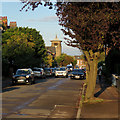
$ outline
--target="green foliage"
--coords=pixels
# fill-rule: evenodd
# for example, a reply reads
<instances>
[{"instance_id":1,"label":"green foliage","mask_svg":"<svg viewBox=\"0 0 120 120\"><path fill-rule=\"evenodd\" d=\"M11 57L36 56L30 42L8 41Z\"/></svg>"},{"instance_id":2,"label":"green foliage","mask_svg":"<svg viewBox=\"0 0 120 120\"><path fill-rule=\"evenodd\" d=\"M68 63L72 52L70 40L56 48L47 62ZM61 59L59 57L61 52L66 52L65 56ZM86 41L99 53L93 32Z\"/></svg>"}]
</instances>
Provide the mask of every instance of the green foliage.
<instances>
[{"instance_id":1,"label":"green foliage","mask_svg":"<svg viewBox=\"0 0 120 120\"><path fill-rule=\"evenodd\" d=\"M40 36L39 32L34 29L30 28L25 28L19 27L21 28L7 29L2 35L2 53L3 63L7 64L6 63L5 61L8 61L8 65L11 66L17 66L19 68L28 67L32 67L36 66L40 67L42 63L43 65L46 59L46 55L47 56L44 42L41 35ZM4 69L7 67L3 66L3 70Z\"/></svg>"},{"instance_id":2,"label":"green foliage","mask_svg":"<svg viewBox=\"0 0 120 120\"><path fill-rule=\"evenodd\" d=\"M54 63L53 56L52 55L48 55L47 58L47 63L51 68L52 66L53 61Z\"/></svg>"},{"instance_id":3,"label":"green foliage","mask_svg":"<svg viewBox=\"0 0 120 120\"><path fill-rule=\"evenodd\" d=\"M66 54L61 54L61 56L58 56L56 59L57 62L59 66L66 66L71 63L74 65L76 65L77 61L76 60L75 61L73 57Z\"/></svg>"}]
</instances>

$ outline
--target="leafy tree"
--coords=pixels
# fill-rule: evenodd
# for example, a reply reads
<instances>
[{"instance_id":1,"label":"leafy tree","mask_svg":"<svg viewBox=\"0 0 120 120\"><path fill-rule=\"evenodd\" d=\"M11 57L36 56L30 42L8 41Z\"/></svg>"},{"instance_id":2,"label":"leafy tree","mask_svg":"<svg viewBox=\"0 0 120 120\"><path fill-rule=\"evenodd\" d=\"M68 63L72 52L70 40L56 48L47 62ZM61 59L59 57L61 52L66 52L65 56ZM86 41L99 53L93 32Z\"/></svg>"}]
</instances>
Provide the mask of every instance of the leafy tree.
<instances>
[{"instance_id":1,"label":"leafy tree","mask_svg":"<svg viewBox=\"0 0 120 120\"><path fill-rule=\"evenodd\" d=\"M107 43L108 45L113 47L115 46L119 46L120 40L120 33L119 35L120 25L119 23L120 19L120 3L115 2L117 3L112 2L108 3L98 2L91 2L87 3L82 2L76 3L78 2L59 2L55 3L57 14L57 15L59 19L59 23L63 28L62 30L64 34L69 36L71 38L64 38L67 40L66 44L70 46L76 47L82 50L85 56L85 60L87 61L87 88L86 97L84 98L88 99L92 98L94 95L94 91L96 83L97 69L98 60L100 56L100 55L104 50L104 44L106 48ZM24 5L22 9L26 6L28 5L32 6L32 10L34 10L37 6L43 4L40 2L24 2L25 5ZM44 6L48 5L50 9L52 6L51 2L46 2Z\"/></svg>"},{"instance_id":2,"label":"leafy tree","mask_svg":"<svg viewBox=\"0 0 120 120\"><path fill-rule=\"evenodd\" d=\"M52 66L53 61L54 63L53 56L52 55L48 55L47 58L47 63L51 68Z\"/></svg>"},{"instance_id":3,"label":"leafy tree","mask_svg":"<svg viewBox=\"0 0 120 120\"><path fill-rule=\"evenodd\" d=\"M27 28L21 28L21 27L19 28L9 29L5 31L2 35L2 55L3 63L8 63L11 67L16 66L19 68L28 67L41 66L41 63L45 64L44 63L46 59L46 51L45 47L44 42L41 35L35 29ZM3 66L3 70L5 67L6 66ZM7 62L4 62L5 61Z\"/></svg>"},{"instance_id":4,"label":"leafy tree","mask_svg":"<svg viewBox=\"0 0 120 120\"><path fill-rule=\"evenodd\" d=\"M76 65L77 61L76 60L75 61L73 57L66 54L61 54L61 56L56 57L56 60L59 66L66 66L71 63L74 65Z\"/></svg>"},{"instance_id":5,"label":"leafy tree","mask_svg":"<svg viewBox=\"0 0 120 120\"><path fill-rule=\"evenodd\" d=\"M24 63L26 61L22 59L24 58L25 59L27 57L32 55L33 58L33 55L34 51L33 46L36 45L32 42L28 42L27 37L28 36L23 33L20 33L19 36L17 32L16 35L11 36L11 38L9 39L7 39L6 44L3 44L3 57L8 58L9 61L12 65L12 62L15 62L16 65L19 61L23 60ZM21 62L17 65L21 65L19 64L23 65L22 64ZM18 60L18 61L16 60L17 58Z\"/></svg>"},{"instance_id":6,"label":"leafy tree","mask_svg":"<svg viewBox=\"0 0 120 120\"><path fill-rule=\"evenodd\" d=\"M114 36L115 32L118 36L118 32L119 27L117 27L118 29L114 30L110 30L112 25L113 27L115 23L116 24L119 26L119 19L120 21L119 12L120 12L119 3L75 3L71 2L73 3L66 2L68 3L59 4L58 2L57 7L58 7L57 12L57 16L59 17L60 25L64 27L62 30L65 35L70 35L68 36L72 39L64 38L68 41L67 42L66 44L74 47L78 47L78 48L83 50L83 52L85 55L87 63L87 86L86 99L89 99L93 97L96 83L97 69L98 60L100 56L104 49L104 43L106 39L107 41L108 34L111 34L111 39L113 43L117 43L119 42L118 39L119 37L115 35L115 38Z\"/></svg>"}]
</instances>

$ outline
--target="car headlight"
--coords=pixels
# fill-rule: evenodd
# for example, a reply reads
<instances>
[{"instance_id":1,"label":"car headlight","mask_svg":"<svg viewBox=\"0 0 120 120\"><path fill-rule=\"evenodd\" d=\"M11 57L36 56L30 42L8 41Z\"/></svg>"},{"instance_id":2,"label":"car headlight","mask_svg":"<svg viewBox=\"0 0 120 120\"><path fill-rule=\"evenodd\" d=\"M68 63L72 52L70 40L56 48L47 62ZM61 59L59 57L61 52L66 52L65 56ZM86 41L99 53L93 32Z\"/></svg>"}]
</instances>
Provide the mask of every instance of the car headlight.
<instances>
[{"instance_id":1,"label":"car headlight","mask_svg":"<svg viewBox=\"0 0 120 120\"><path fill-rule=\"evenodd\" d=\"M66 72L62 73L65 75L66 75Z\"/></svg>"},{"instance_id":2,"label":"car headlight","mask_svg":"<svg viewBox=\"0 0 120 120\"><path fill-rule=\"evenodd\" d=\"M58 75L57 71L55 74L56 75Z\"/></svg>"},{"instance_id":3,"label":"car headlight","mask_svg":"<svg viewBox=\"0 0 120 120\"><path fill-rule=\"evenodd\" d=\"M29 78L29 75L27 75L26 78Z\"/></svg>"},{"instance_id":4,"label":"car headlight","mask_svg":"<svg viewBox=\"0 0 120 120\"><path fill-rule=\"evenodd\" d=\"M80 76L85 76L83 74Z\"/></svg>"}]
</instances>

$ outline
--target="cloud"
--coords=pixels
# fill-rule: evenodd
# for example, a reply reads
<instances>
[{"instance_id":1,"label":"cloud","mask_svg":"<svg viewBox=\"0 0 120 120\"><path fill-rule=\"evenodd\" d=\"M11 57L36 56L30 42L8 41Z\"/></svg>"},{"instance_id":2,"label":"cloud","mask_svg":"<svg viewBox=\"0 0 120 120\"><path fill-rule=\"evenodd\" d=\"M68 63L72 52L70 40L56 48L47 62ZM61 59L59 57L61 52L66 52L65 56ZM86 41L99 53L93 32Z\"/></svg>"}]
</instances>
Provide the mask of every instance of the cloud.
<instances>
[{"instance_id":1,"label":"cloud","mask_svg":"<svg viewBox=\"0 0 120 120\"><path fill-rule=\"evenodd\" d=\"M57 21L58 17L57 19L57 16L47 16L47 17L36 19L29 19L28 22L53 22Z\"/></svg>"}]
</instances>

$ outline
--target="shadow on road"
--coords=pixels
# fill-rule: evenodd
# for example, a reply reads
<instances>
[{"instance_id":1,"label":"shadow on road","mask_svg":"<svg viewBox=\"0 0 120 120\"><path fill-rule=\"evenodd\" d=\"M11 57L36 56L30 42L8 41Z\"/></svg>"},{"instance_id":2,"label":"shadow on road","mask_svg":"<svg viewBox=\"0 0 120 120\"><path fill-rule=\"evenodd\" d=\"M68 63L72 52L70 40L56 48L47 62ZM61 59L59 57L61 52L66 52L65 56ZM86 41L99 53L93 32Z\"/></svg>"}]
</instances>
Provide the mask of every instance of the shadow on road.
<instances>
[{"instance_id":1,"label":"shadow on road","mask_svg":"<svg viewBox=\"0 0 120 120\"><path fill-rule=\"evenodd\" d=\"M21 88L19 87L11 87L9 88L5 88L1 91L3 92L7 92L10 91Z\"/></svg>"},{"instance_id":2,"label":"shadow on road","mask_svg":"<svg viewBox=\"0 0 120 120\"><path fill-rule=\"evenodd\" d=\"M39 83L45 82L49 79L48 78L44 79L41 79L35 78L35 82L36 84Z\"/></svg>"}]
</instances>

